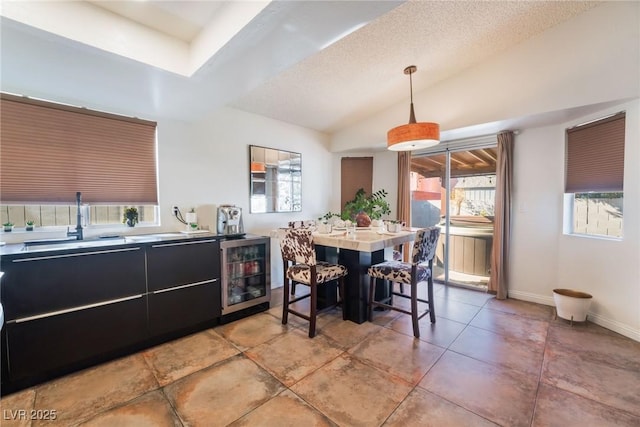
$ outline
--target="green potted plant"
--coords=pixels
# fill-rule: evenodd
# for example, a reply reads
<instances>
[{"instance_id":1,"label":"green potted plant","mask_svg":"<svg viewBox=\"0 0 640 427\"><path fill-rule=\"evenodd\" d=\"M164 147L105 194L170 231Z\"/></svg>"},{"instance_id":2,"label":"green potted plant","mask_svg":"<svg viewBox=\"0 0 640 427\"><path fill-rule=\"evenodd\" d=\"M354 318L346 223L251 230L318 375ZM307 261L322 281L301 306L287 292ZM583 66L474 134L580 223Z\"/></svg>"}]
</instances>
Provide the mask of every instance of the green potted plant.
<instances>
[{"instance_id":1,"label":"green potted plant","mask_svg":"<svg viewBox=\"0 0 640 427\"><path fill-rule=\"evenodd\" d=\"M25 224L26 224L26 231L33 231L34 229L34 227L35 221L31 220L27 220Z\"/></svg>"},{"instance_id":2,"label":"green potted plant","mask_svg":"<svg viewBox=\"0 0 640 427\"><path fill-rule=\"evenodd\" d=\"M138 222L138 221L139 216L137 208L133 207L128 207L130 208L125 208L123 215L123 223L125 223L130 227L134 227Z\"/></svg>"},{"instance_id":3,"label":"green potted plant","mask_svg":"<svg viewBox=\"0 0 640 427\"><path fill-rule=\"evenodd\" d=\"M14 224L10 222L7 222L3 224L4 233L5 232L11 232Z\"/></svg>"},{"instance_id":4,"label":"green potted plant","mask_svg":"<svg viewBox=\"0 0 640 427\"><path fill-rule=\"evenodd\" d=\"M356 193L354 199L346 203L342 212L341 219L348 220L357 221L359 225L367 223L367 218L369 225L372 219L380 219L382 216L391 212L389 204L386 200L387 192L383 189L377 191L367 196L365 189L361 188ZM366 214L366 217L360 213ZM356 217L361 214L360 218Z\"/></svg>"}]
</instances>

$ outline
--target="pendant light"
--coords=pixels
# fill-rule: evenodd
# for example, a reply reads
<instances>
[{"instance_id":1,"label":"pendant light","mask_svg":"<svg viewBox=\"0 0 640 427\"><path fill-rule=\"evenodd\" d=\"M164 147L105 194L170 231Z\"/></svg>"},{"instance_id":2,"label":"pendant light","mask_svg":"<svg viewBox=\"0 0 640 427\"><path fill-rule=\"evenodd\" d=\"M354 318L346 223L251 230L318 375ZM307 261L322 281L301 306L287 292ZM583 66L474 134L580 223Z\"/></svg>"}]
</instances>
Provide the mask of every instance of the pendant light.
<instances>
[{"instance_id":1,"label":"pendant light","mask_svg":"<svg viewBox=\"0 0 640 427\"><path fill-rule=\"evenodd\" d=\"M394 151L406 151L422 149L436 145L440 142L440 137L439 124L430 122L416 122L413 103L412 82L412 74L418 70L415 64L404 68L404 74L408 74L410 78L410 87L411 99L409 124L398 126L388 131L387 138L388 149Z\"/></svg>"}]
</instances>

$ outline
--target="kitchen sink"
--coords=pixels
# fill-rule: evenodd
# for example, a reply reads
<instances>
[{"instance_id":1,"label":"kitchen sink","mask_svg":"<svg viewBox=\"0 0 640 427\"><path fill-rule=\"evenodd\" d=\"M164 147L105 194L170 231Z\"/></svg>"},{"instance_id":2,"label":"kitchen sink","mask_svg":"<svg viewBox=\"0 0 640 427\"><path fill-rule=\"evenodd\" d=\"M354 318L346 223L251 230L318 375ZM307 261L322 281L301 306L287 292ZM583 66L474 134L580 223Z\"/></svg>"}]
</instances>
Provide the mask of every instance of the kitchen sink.
<instances>
[{"instance_id":1,"label":"kitchen sink","mask_svg":"<svg viewBox=\"0 0 640 427\"><path fill-rule=\"evenodd\" d=\"M125 243L125 239L121 237L119 238L81 240L71 239L46 239L29 241L25 241L24 244L23 251L35 252L40 251L59 250L83 248L94 247L98 247Z\"/></svg>"}]
</instances>

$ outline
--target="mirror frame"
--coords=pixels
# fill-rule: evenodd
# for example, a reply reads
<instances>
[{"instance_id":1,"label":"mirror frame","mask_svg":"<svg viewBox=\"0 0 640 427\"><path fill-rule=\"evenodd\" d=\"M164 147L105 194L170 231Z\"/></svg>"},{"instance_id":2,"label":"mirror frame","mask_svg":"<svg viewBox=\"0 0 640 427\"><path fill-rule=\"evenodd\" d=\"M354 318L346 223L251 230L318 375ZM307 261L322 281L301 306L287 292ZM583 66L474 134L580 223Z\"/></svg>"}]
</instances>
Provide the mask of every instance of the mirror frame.
<instances>
[{"instance_id":1,"label":"mirror frame","mask_svg":"<svg viewBox=\"0 0 640 427\"><path fill-rule=\"evenodd\" d=\"M249 177L250 213L302 212L302 157L301 153L254 145L249 145Z\"/></svg>"}]
</instances>

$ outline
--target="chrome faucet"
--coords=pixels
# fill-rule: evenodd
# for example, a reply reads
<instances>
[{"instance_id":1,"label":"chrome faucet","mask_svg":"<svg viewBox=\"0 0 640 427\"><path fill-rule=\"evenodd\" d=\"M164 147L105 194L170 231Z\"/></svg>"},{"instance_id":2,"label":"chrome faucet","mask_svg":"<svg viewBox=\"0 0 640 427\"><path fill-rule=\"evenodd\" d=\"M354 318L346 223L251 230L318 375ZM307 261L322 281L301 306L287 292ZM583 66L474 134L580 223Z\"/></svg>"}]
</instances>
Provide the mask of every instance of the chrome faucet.
<instances>
[{"instance_id":1,"label":"chrome faucet","mask_svg":"<svg viewBox=\"0 0 640 427\"><path fill-rule=\"evenodd\" d=\"M83 240L82 216L81 209L81 192L77 192L76 194L77 216L77 220L76 231L71 232L68 228L67 237L71 237L75 236L77 240Z\"/></svg>"}]
</instances>

